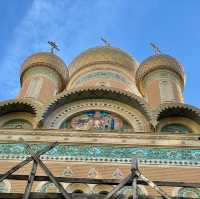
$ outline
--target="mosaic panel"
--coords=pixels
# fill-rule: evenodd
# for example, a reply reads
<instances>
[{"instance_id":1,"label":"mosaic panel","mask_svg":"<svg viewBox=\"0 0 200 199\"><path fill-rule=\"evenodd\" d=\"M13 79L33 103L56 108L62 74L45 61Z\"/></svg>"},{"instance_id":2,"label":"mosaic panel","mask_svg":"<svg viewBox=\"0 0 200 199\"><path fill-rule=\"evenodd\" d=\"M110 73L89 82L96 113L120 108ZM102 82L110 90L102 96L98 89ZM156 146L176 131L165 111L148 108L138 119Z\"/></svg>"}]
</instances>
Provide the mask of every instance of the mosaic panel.
<instances>
[{"instance_id":1,"label":"mosaic panel","mask_svg":"<svg viewBox=\"0 0 200 199\"><path fill-rule=\"evenodd\" d=\"M200 162L200 149L196 149L180 148L179 149L173 148L160 148L142 147L138 147L106 146L82 145L58 145L46 154L46 155L54 157L59 157L63 156L72 157L79 157L92 158L90 157L99 158L131 158L136 155L139 159L148 160L154 159L155 160L167 160L172 161L176 160L191 161L195 161ZM28 155L25 148L24 144L0 144L0 156L4 155L4 156L8 157L14 155L14 156L19 155ZM45 144L33 144L32 147L35 151L39 150L45 147Z\"/></svg>"},{"instance_id":2,"label":"mosaic panel","mask_svg":"<svg viewBox=\"0 0 200 199\"><path fill-rule=\"evenodd\" d=\"M75 83L75 85L78 85L84 82L91 80L100 78L103 79L111 79L116 81L120 81L126 84L130 85L131 83L128 79L124 77L120 74L116 72L112 71L98 71L90 73L89 73L85 75L82 75Z\"/></svg>"},{"instance_id":3,"label":"mosaic panel","mask_svg":"<svg viewBox=\"0 0 200 199\"><path fill-rule=\"evenodd\" d=\"M115 114L104 111L89 111L85 112L80 114L80 115L73 117L73 118L63 122L60 128L62 129L65 128L72 128L78 130L83 130L100 129L107 130L126 129L131 128L129 124L124 120Z\"/></svg>"},{"instance_id":4,"label":"mosaic panel","mask_svg":"<svg viewBox=\"0 0 200 199\"><path fill-rule=\"evenodd\" d=\"M196 188L181 188L178 192L178 197L182 197L182 198L186 197L199 198L200 198L200 190Z\"/></svg>"},{"instance_id":5,"label":"mosaic panel","mask_svg":"<svg viewBox=\"0 0 200 199\"><path fill-rule=\"evenodd\" d=\"M165 126L164 126L161 131L164 132L172 132L177 133L175 132L182 133L186 133L191 132L191 130L185 126L181 124L170 124Z\"/></svg>"},{"instance_id":6,"label":"mosaic panel","mask_svg":"<svg viewBox=\"0 0 200 199\"><path fill-rule=\"evenodd\" d=\"M133 193L133 188L130 186L126 186L122 188L118 193L119 194L128 195L126 196L131 196ZM144 194L140 187L137 186L137 194L140 196L145 196L145 192Z\"/></svg>"},{"instance_id":7,"label":"mosaic panel","mask_svg":"<svg viewBox=\"0 0 200 199\"><path fill-rule=\"evenodd\" d=\"M58 190L56 186L52 183L50 182L45 183L40 189L39 192L46 193L53 193L58 192Z\"/></svg>"},{"instance_id":8,"label":"mosaic panel","mask_svg":"<svg viewBox=\"0 0 200 199\"><path fill-rule=\"evenodd\" d=\"M11 120L7 122L3 125L3 128L16 128L31 129L32 127L32 126L28 121L21 119L14 119L12 120Z\"/></svg>"},{"instance_id":9,"label":"mosaic panel","mask_svg":"<svg viewBox=\"0 0 200 199\"><path fill-rule=\"evenodd\" d=\"M9 189L5 182L0 182L0 193L8 193L9 191Z\"/></svg>"}]
</instances>

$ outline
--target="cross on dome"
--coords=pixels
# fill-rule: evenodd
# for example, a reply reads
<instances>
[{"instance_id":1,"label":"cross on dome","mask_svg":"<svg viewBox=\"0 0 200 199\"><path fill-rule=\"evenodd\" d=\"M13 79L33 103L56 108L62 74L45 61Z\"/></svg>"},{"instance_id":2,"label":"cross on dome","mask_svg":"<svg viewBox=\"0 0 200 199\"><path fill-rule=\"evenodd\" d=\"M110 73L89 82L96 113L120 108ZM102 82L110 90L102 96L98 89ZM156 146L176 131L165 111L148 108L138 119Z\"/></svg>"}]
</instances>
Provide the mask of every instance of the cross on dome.
<instances>
[{"instance_id":1,"label":"cross on dome","mask_svg":"<svg viewBox=\"0 0 200 199\"><path fill-rule=\"evenodd\" d=\"M49 41L48 40L49 47L50 45L51 53L54 54L54 50L60 51L60 50L57 44L55 43L57 42Z\"/></svg>"},{"instance_id":2,"label":"cross on dome","mask_svg":"<svg viewBox=\"0 0 200 199\"><path fill-rule=\"evenodd\" d=\"M161 54L160 48L155 44L154 43L150 43L150 45L153 49L155 54L158 55L156 54Z\"/></svg>"},{"instance_id":3,"label":"cross on dome","mask_svg":"<svg viewBox=\"0 0 200 199\"><path fill-rule=\"evenodd\" d=\"M111 45L111 44L108 40L103 37L102 36L101 40L104 44L105 46L110 47Z\"/></svg>"}]
</instances>

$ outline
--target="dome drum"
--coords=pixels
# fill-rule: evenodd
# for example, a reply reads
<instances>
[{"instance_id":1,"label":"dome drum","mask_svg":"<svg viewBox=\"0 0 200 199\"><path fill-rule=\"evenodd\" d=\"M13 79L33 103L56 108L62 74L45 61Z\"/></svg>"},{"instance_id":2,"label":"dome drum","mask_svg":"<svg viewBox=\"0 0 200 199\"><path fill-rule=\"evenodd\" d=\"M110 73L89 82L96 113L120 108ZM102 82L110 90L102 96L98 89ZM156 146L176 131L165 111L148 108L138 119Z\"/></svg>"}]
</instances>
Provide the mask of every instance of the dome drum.
<instances>
[{"instance_id":1,"label":"dome drum","mask_svg":"<svg viewBox=\"0 0 200 199\"><path fill-rule=\"evenodd\" d=\"M90 49L81 54L76 58L74 60L70 65L69 69L70 77L70 81L68 85L67 89L73 89L79 87L100 86L111 87L131 92L139 96L141 96L137 89L135 81L135 73L138 66L136 61L130 56L119 49L114 48L110 47L99 47L97 48Z\"/></svg>"},{"instance_id":2,"label":"dome drum","mask_svg":"<svg viewBox=\"0 0 200 199\"><path fill-rule=\"evenodd\" d=\"M183 103L183 98L182 91L184 86L185 80L184 72L181 64L176 60L172 57L167 55L155 55L145 60L139 67L136 73L136 82L139 89L143 96L145 97L152 108L156 108L159 104L172 102Z\"/></svg>"},{"instance_id":3,"label":"dome drum","mask_svg":"<svg viewBox=\"0 0 200 199\"><path fill-rule=\"evenodd\" d=\"M37 53L28 58L22 65L21 72L21 76L20 81L21 79L22 88L19 96L20 98L25 97L31 97L35 98L44 103L50 99L55 95L63 90L66 86L66 81L68 78L68 73L66 69L65 70L66 67L64 63L60 58L55 55L51 53Z\"/></svg>"}]
</instances>

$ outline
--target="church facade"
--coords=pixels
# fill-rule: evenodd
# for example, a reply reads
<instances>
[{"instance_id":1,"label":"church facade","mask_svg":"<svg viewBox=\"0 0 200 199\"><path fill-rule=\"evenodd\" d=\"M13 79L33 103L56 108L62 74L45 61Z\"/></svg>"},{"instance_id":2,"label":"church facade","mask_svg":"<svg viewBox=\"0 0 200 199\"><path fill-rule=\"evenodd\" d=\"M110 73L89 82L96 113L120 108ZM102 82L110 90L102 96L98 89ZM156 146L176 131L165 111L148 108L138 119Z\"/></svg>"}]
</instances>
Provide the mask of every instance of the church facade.
<instances>
[{"instance_id":1,"label":"church facade","mask_svg":"<svg viewBox=\"0 0 200 199\"><path fill-rule=\"evenodd\" d=\"M0 102L0 173L4 173L9 169L29 155L20 140L22 138L27 142L31 144L34 149L41 149L49 143L58 141L59 145L49 152L41 157L49 169L57 176L80 178L109 179L122 179L130 173L131 157L136 156L139 160L139 167L143 174L153 181L191 182L199 184L200 174L200 109L184 103L183 92L185 81L185 75L183 67L174 57L163 54L156 54L146 59L140 64L131 56L120 49L109 46L90 48L79 55L67 67L62 59L52 53L43 52L34 54L27 58L22 65L20 78L21 88L18 96L14 99ZM89 194L96 193L104 194L109 193L114 187L110 185L100 185L80 183L63 183L64 188L70 193L76 192ZM169 195L177 197L189 197L200 198L200 189L196 188L170 187L162 187ZM0 183L0 192L24 193L26 182L7 179ZM58 192L55 186L49 181L33 183L33 192ZM138 185L138 194L158 196L156 192L144 185ZM33 165L29 164L17 172L17 174L29 174ZM131 187L125 187L119 192L126 195L127 199L131 197L132 191ZM36 175L45 175L39 167Z\"/></svg>"}]
</instances>

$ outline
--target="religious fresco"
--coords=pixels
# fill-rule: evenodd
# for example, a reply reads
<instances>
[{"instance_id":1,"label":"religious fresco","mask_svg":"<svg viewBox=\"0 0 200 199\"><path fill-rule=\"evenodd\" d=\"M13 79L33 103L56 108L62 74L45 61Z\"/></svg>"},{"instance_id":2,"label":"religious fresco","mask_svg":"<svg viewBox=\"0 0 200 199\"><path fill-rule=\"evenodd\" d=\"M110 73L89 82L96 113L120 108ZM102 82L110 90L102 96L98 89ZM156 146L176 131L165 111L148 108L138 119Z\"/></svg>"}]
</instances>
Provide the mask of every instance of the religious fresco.
<instances>
[{"instance_id":1,"label":"religious fresco","mask_svg":"<svg viewBox=\"0 0 200 199\"><path fill-rule=\"evenodd\" d=\"M11 120L7 122L3 125L3 128L17 128L28 129L32 129L32 125L27 121L22 119L14 119L12 120Z\"/></svg>"},{"instance_id":2,"label":"religious fresco","mask_svg":"<svg viewBox=\"0 0 200 199\"><path fill-rule=\"evenodd\" d=\"M78 130L89 130L93 129L104 130L114 130L125 129L129 129L131 128L129 124L124 120L118 116L116 114L104 111L86 111L88 112L81 113L81 114L74 117L73 118L62 123L61 128L72 128Z\"/></svg>"},{"instance_id":3,"label":"religious fresco","mask_svg":"<svg viewBox=\"0 0 200 199\"><path fill-rule=\"evenodd\" d=\"M165 126L164 126L161 131L164 132L179 133L187 133L192 131L187 127L181 124L170 124Z\"/></svg>"},{"instance_id":4,"label":"religious fresco","mask_svg":"<svg viewBox=\"0 0 200 199\"><path fill-rule=\"evenodd\" d=\"M178 192L178 197L184 198L185 197L196 198L200 198L200 190L196 188L192 188L186 187L188 188L181 188Z\"/></svg>"},{"instance_id":5,"label":"religious fresco","mask_svg":"<svg viewBox=\"0 0 200 199\"><path fill-rule=\"evenodd\" d=\"M119 81L126 84L131 85L131 84L130 80L125 77L121 74L120 74L117 72L106 70L108 71L96 71L89 73L85 74L87 75L82 75L76 82L75 80L75 84L76 86L84 83L87 81L89 81L99 79L105 79Z\"/></svg>"},{"instance_id":6,"label":"religious fresco","mask_svg":"<svg viewBox=\"0 0 200 199\"><path fill-rule=\"evenodd\" d=\"M132 196L133 194L133 188L130 186L126 186L122 188L118 193L120 195L121 194L129 196ZM139 186L137 186L137 194L140 196L145 196L145 192L144 194L143 192Z\"/></svg>"},{"instance_id":7,"label":"religious fresco","mask_svg":"<svg viewBox=\"0 0 200 199\"><path fill-rule=\"evenodd\" d=\"M9 191L9 189L5 182L3 181L4 182L0 182L0 193L8 193Z\"/></svg>"},{"instance_id":8,"label":"religious fresco","mask_svg":"<svg viewBox=\"0 0 200 199\"><path fill-rule=\"evenodd\" d=\"M39 192L46 193L57 193L58 191L57 187L52 183L50 182L48 182L44 184L39 190Z\"/></svg>"}]
</instances>

